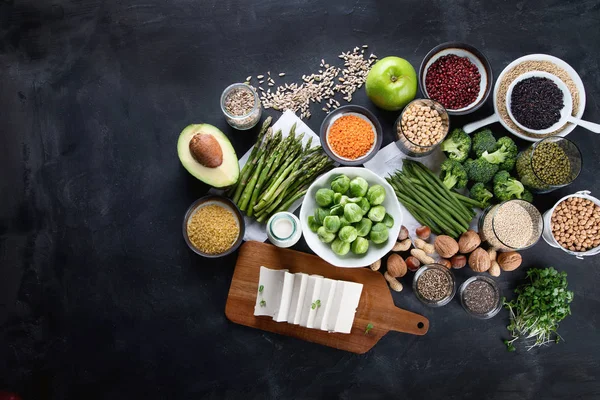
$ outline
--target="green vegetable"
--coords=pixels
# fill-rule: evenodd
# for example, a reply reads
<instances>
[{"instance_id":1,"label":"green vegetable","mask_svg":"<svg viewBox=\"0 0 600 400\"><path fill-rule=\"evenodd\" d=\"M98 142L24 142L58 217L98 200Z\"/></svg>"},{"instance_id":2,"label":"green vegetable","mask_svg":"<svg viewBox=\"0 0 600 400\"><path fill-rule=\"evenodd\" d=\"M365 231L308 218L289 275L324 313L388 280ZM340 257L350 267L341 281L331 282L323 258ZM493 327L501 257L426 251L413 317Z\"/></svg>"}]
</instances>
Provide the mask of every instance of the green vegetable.
<instances>
[{"instance_id":1,"label":"green vegetable","mask_svg":"<svg viewBox=\"0 0 600 400\"><path fill-rule=\"evenodd\" d=\"M259 293L263 293L264 289L264 285L260 285L259 288Z\"/></svg>"},{"instance_id":2,"label":"green vegetable","mask_svg":"<svg viewBox=\"0 0 600 400\"><path fill-rule=\"evenodd\" d=\"M482 158L475 159L477 160L468 159L463 165L467 173L469 180L476 182L487 183L491 181L498 170L498 165L489 163L489 162Z\"/></svg>"},{"instance_id":3,"label":"green vegetable","mask_svg":"<svg viewBox=\"0 0 600 400\"><path fill-rule=\"evenodd\" d=\"M358 204L360 206L363 212L363 215L367 214L371 207L371 205L367 199L363 197L360 201L355 204Z\"/></svg>"},{"instance_id":4,"label":"green vegetable","mask_svg":"<svg viewBox=\"0 0 600 400\"><path fill-rule=\"evenodd\" d=\"M511 175L506 171L499 171L494 177L494 194L498 200L503 201L514 199L520 199L525 190L523 184L518 180L509 176Z\"/></svg>"},{"instance_id":5,"label":"green vegetable","mask_svg":"<svg viewBox=\"0 0 600 400\"><path fill-rule=\"evenodd\" d=\"M334 206L330 209L330 215L333 215L342 216L344 212L344 206L343 206L339 204Z\"/></svg>"},{"instance_id":6,"label":"green vegetable","mask_svg":"<svg viewBox=\"0 0 600 400\"><path fill-rule=\"evenodd\" d=\"M511 171L514 167L516 162L518 151L517 146L511 138L507 137L502 137L497 142L493 152L484 151L481 157L493 164L498 164L500 170Z\"/></svg>"},{"instance_id":7,"label":"green vegetable","mask_svg":"<svg viewBox=\"0 0 600 400\"><path fill-rule=\"evenodd\" d=\"M456 188L460 189L466 187L468 180L467 172L464 168L459 162L450 159L446 159L441 165L440 178L448 189Z\"/></svg>"},{"instance_id":8,"label":"green vegetable","mask_svg":"<svg viewBox=\"0 0 600 400\"><path fill-rule=\"evenodd\" d=\"M314 310L320 307L321 305L321 304L320 300L317 300L311 304L311 308Z\"/></svg>"},{"instance_id":9,"label":"green vegetable","mask_svg":"<svg viewBox=\"0 0 600 400\"><path fill-rule=\"evenodd\" d=\"M346 226L342 228L341 228L338 233L338 238L343 241L349 243L353 242L357 237L358 235L357 230L355 227L351 226Z\"/></svg>"},{"instance_id":10,"label":"green vegetable","mask_svg":"<svg viewBox=\"0 0 600 400\"><path fill-rule=\"evenodd\" d=\"M360 237L364 237L368 235L372 227L372 222L370 219L366 218L362 218L361 220L354 225L357 231L358 236Z\"/></svg>"},{"instance_id":11,"label":"green vegetable","mask_svg":"<svg viewBox=\"0 0 600 400\"><path fill-rule=\"evenodd\" d=\"M334 233L328 232L324 226L318 227L317 234L320 240L324 243L330 243L336 238L336 234Z\"/></svg>"},{"instance_id":12,"label":"green vegetable","mask_svg":"<svg viewBox=\"0 0 600 400\"><path fill-rule=\"evenodd\" d=\"M362 237L357 237L351 244L351 251L355 254L360 255L364 254L368 251L369 245L369 241L366 239Z\"/></svg>"},{"instance_id":13,"label":"green vegetable","mask_svg":"<svg viewBox=\"0 0 600 400\"><path fill-rule=\"evenodd\" d=\"M365 335L369 333L369 331L373 328L373 324L372 323L368 323L366 328L365 331Z\"/></svg>"},{"instance_id":14,"label":"green vegetable","mask_svg":"<svg viewBox=\"0 0 600 400\"><path fill-rule=\"evenodd\" d=\"M331 183L331 189L335 192L341 194L343 194L347 192L350 186L350 180L347 176L343 175L338 175L340 176L335 177L333 181Z\"/></svg>"},{"instance_id":15,"label":"green vegetable","mask_svg":"<svg viewBox=\"0 0 600 400\"><path fill-rule=\"evenodd\" d=\"M334 193L333 201L334 205L339 205L342 198L342 195L343 194L335 192L337 193Z\"/></svg>"},{"instance_id":16,"label":"green vegetable","mask_svg":"<svg viewBox=\"0 0 600 400\"><path fill-rule=\"evenodd\" d=\"M482 129L473 135L472 145L472 149L475 155L475 158L480 158L485 151L491 152L494 151L496 145L496 141L490 129Z\"/></svg>"},{"instance_id":17,"label":"green vegetable","mask_svg":"<svg viewBox=\"0 0 600 400\"><path fill-rule=\"evenodd\" d=\"M469 194L472 199L481 203L483 209L484 208L490 205L490 202L493 197L493 193L482 183L475 183L470 190Z\"/></svg>"},{"instance_id":18,"label":"green vegetable","mask_svg":"<svg viewBox=\"0 0 600 400\"><path fill-rule=\"evenodd\" d=\"M340 219L340 229L346 226L350 226L351 224L345 217L341 216Z\"/></svg>"},{"instance_id":19,"label":"green vegetable","mask_svg":"<svg viewBox=\"0 0 600 400\"><path fill-rule=\"evenodd\" d=\"M357 222L361 220L363 215L363 212L360 206L356 204L352 203L347 203L344 207L344 218L351 223Z\"/></svg>"},{"instance_id":20,"label":"green vegetable","mask_svg":"<svg viewBox=\"0 0 600 400\"><path fill-rule=\"evenodd\" d=\"M372 185L368 190L366 195L367 199L371 205L372 206L378 205L382 204L385 199L386 192L385 191L384 187L380 185Z\"/></svg>"},{"instance_id":21,"label":"green vegetable","mask_svg":"<svg viewBox=\"0 0 600 400\"><path fill-rule=\"evenodd\" d=\"M326 207L330 206L333 202L333 198L334 194L333 190L322 188L318 189L316 193L315 198L317 204L322 207Z\"/></svg>"},{"instance_id":22,"label":"green vegetable","mask_svg":"<svg viewBox=\"0 0 600 400\"><path fill-rule=\"evenodd\" d=\"M376 244L380 244L386 242L388 238L389 234L387 227L382 223L376 223L372 228L370 234L370 238L372 242Z\"/></svg>"},{"instance_id":23,"label":"green vegetable","mask_svg":"<svg viewBox=\"0 0 600 400\"><path fill-rule=\"evenodd\" d=\"M362 197L366 195L368 188L369 187L367 182L364 178L360 177L356 177L350 181L349 192L350 192L350 196L357 197Z\"/></svg>"},{"instance_id":24,"label":"green vegetable","mask_svg":"<svg viewBox=\"0 0 600 400\"><path fill-rule=\"evenodd\" d=\"M533 195L529 190L525 189L521 195L521 199L528 202L533 202Z\"/></svg>"},{"instance_id":25,"label":"green vegetable","mask_svg":"<svg viewBox=\"0 0 600 400\"><path fill-rule=\"evenodd\" d=\"M350 250L350 243L345 242L339 239L335 239L332 244L331 247L333 252L338 255L342 256L347 254Z\"/></svg>"},{"instance_id":26,"label":"green vegetable","mask_svg":"<svg viewBox=\"0 0 600 400\"><path fill-rule=\"evenodd\" d=\"M266 306L266 302L263 298L263 300L261 300L259 304L260 304L261 307L265 307Z\"/></svg>"},{"instance_id":27,"label":"green vegetable","mask_svg":"<svg viewBox=\"0 0 600 400\"><path fill-rule=\"evenodd\" d=\"M554 342L558 343L560 336L557 331L560 322L571 314L570 305L573 299L574 293L567 290L567 274L551 267L542 269L533 268L527 271L527 282L521 285L515 290L516 298L509 302L504 299L504 306L509 310L511 321L507 328L511 333L513 340L504 340L510 352L516 350L513 343L521 337L528 339L534 338L535 342L528 347L529 349Z\"/></svg>"},{"instance_id":28,"label":"green vegetable","mask_svg":"<svg viewBox=\"0 0 600 400\"><path fill-rule=\"evenodd\" d=\"M313 215L310 216L308 216L308 225L309 227L312 232L317 233L318 228L322 225L318 223Z\"/></svg>"},{"instance_id":29,"label":"green vegetable","mask_svg":"<svg viewBox=\"0 0 600 400\"><path fill-rule=\"evenodd\" d=\"M323 226L327 232L333 233L337 233L340 228L340 220L338 216L330 216L332 215L325 217L323 222Z\"/></svg>"},{"instance_id":30,"label":"green vegetable","mask_svg":"<svg viewBox=\"0 0 600 400\"><path fill-rule=\"evenodd\" d=\"M386 212L385 208L382 206L374 206L369 210L368 214L368 218L374 222L380 222L384 219Z\"/></svg>"},{"instance_id":31,"label":"green vegetable","mask_svg":"<svg viewBox=\"0 0 600 400\"><path fill-rule=\"evenodd\" d=\"M359 203L362 201L363 197L359 197L361 196L357 197L352 197L347 199L347 202L352 203L358 204Z\"/></svg>"},{"instance_id":32,"label":"green vegetable","mask_svg":"<svg viewBox=\"0 0 600 400\"><path fill-rule=\"evenodd\" d=\"M349 203L349 197L345 195L342 195L338 203L340 205L344 206Z\"/></svg>"},{"instance_id":33,"label":"green vegetable","mask_svg":"<svg viewBox=\"0 0 600 400\"><path fill-rule=\"evenodd\" d=\"M386 225L387 228L392 228L394 224L394 220L392 216L390 214L386 213L382 222Z\"/></svg>"},{"instance_id":34,"label":"green vegetable","mask_svg":"<svg viewBox=\"0 0 600 400\"><path fill-rule=\"evenodd\" d=\"M471 137L467 134L460 128L455 128L452 132L440 146L441 150L444 151L449 159L456 161L460 163L464 162L468 157L469 153L471 149Z\"/></svg>"},{"instance_id":35,"label":"green vegetable","mask_svg":"<svg viewBox=\"0 0 600 400\"><path fill-rule=\"evenodd\" d=\"M322 225L325 217L330 215L330 211L324 208L321 208L317 207L314 212L314 216L316 224Z\"/></svg>"}]
</instances>

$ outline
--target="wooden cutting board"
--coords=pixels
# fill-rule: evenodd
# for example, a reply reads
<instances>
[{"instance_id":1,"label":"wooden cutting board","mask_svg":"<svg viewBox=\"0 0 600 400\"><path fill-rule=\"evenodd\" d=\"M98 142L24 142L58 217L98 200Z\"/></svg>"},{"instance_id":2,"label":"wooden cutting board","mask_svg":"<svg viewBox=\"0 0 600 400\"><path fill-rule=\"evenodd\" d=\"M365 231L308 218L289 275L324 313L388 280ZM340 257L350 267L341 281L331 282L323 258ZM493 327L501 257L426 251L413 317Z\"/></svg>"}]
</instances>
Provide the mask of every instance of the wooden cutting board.
<instances>
[{"instance_id":1,"label":"wooden cutting board","mask_svg":"<svg viewBox=\"0 0 600 400\"><path fill-rule=\"evenodd\" d=\"M316 256L296 251L279 248L269 244L251 241L243 244L238 257L226 305L225 314L230 321L243 325L289 336L360 354L367 352L390 330L418 335L423 335L428 331L429 323L428 319L418 314L401 309L395 306L388 286L382 274L366 268L341 268L332 266ZM309 274L316 274L332 279L358 282L364 285L353 326L350 334L332 333L315 329L306 328L284 322L276 322L268 317L254 317L254 308L258 287L260 265L273 269L287 269L292 273L303 272ZM369 322L374 326L369 332L364 333Z\"/></svg>"}]
</instances>

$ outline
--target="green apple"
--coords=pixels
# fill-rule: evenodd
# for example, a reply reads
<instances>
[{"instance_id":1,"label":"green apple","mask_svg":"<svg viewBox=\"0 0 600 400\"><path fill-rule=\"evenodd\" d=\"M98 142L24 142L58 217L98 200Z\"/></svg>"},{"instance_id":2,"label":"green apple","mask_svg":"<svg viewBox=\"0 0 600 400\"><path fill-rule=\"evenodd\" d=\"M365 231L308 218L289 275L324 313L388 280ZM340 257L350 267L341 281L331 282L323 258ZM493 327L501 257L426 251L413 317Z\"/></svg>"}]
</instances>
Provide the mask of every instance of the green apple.
<instances>
[{"instance_id":1,"label":"green apple","mask_svg":"<svg viewBox=\"0 0 600 400\"><path fill-rule=\"evenodd\" d=\"M417 91L417 75L415 70L411 64L406 60L398 57L390 56L382 59L374 64L367 76L365 88L368 96L375 105L383 109L390 111L400 110L407 104L415 98Z\"/></svg>"}]
</instances>

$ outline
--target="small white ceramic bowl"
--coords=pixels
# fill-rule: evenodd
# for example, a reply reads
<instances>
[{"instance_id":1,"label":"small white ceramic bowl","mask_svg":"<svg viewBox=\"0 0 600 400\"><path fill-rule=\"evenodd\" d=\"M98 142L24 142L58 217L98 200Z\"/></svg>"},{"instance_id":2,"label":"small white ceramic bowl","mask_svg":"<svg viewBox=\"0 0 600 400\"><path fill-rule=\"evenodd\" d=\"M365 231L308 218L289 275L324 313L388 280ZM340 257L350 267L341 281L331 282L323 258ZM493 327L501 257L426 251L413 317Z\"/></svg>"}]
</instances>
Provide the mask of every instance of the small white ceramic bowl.
<instances>
[{"instance_id":1,"label":"small white ceramic bowl","mask_svg":"<svg viewBox=\"0 0 600 400\"><path fill-rule=\"evenodd\" d=\"M368 169L360 167L341 167L332 170L318 178L309 188L304 198L300 212L300 221L304 237L311 250L328 263L338 267L354 268L367 266L380 259L390 252L396 242L403 220L403 215L394 191L384 178L380 177ZM332 251L331 245L320 241L316 233L312 232L308 224L308 216L313 215L317 205L315 199L316 191L321 188L330 188L331 181L341 173L351 178L362 177L371 185L379 184L386 189L386 197L382 204L394 220L394 225L389 230L389 237L385 243L378 245L370 242L368 252L362 255L356 255L351 252L341 257Z\"/></svg>"}]
</instances>

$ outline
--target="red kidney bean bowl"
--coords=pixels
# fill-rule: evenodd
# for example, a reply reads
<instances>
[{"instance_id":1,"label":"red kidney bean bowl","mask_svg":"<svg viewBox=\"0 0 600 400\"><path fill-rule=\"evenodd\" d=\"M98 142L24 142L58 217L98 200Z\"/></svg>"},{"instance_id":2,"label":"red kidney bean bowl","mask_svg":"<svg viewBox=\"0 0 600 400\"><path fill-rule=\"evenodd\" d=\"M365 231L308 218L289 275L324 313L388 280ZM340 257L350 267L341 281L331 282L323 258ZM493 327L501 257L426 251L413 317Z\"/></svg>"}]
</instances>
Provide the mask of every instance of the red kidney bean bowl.
<instances>
[{"instance_id":1,"label":"red kidney bean bowl","mask_svg":"<svg viewBox=\"0 0 600 400\"><path fill-rule=\"evenodd\" d=\"M419 73L419 86L424 97L437 101L444 106L450 115L463 115L471 113L481 107L489 97L492 87L493 75L489 60L478 50L469 44L457 42L446 42L435 47L427 53L420 66Z\"/></svg>"}]
</instances>

